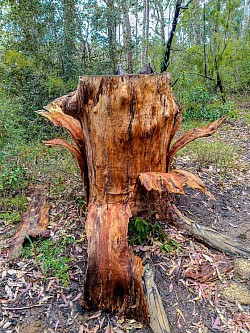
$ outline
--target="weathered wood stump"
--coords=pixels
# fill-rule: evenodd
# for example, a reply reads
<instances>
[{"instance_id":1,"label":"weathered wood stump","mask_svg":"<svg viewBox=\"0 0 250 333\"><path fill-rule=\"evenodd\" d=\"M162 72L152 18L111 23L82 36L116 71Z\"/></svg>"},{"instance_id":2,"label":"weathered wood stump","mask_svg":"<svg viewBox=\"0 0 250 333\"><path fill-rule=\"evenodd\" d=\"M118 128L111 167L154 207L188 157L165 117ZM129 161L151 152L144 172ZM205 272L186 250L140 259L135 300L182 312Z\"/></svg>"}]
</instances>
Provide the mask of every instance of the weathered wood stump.
<instances>
[{"instance_id":1,"label":"weathered wood stump","mask_svg":"<svg viewBox=\"0 0 250 333\"><path fill-rule=\"evenodd\" d=\"M145 198L147 191L153 204L164 199L167 216L172 205L170 201L172 193L184 194L183 186L187 185L209 194L198 177L182 170L170 170L171 161L175 153L187 143L198 137L211 135L223 121L221 119L201 129L192 130L181 138L171 147L171 142L182 120L181 111L172 93L168 74L155 75L95 76L80 77L79 84L76 92L60 98L49 104L41 114L53 121L55 125L64 127L70 132L75 143L76 148L62 140L55 139L45 142L45 144L66 146L76 157L80 168L88 204L88 215L86 221L86 232L88 240L88 265L85 280L83 305L88 308L106 309L114 313L116 311L145 323L149 323L147 302L143 291L142 282L143 269L141 260L132 253L128 246L127 237L129 218L148 208L148 203Z\"/></svg>"},{"instance_id":2,"label":"weathered wood stump","mask_svg":"<svg viewBox=\"0 0 250 333\"><path fill-rule=\"evenodd\" d=\"M64 112L79 120L84 134L88 172L84 177L89 180L89 210L86 222L86 230L88 241L88 265L84 290L84 305L88 308L105 308L113 312L118 310L127 316L135 318L148 323L148 315L147 304L142 287L142 276L143 272L141 260L133 255L128 247L127 238L128 223L131 216L131 207L134 214L141 209L141 203L134 199L137 178L140 173L153 171L166 172L166 154L177 110L167 75L149 75L143 76L127 75L125 76L108 76L86 77L81 78L75 95L64 102Z\"/></svg>"}]
</instances>

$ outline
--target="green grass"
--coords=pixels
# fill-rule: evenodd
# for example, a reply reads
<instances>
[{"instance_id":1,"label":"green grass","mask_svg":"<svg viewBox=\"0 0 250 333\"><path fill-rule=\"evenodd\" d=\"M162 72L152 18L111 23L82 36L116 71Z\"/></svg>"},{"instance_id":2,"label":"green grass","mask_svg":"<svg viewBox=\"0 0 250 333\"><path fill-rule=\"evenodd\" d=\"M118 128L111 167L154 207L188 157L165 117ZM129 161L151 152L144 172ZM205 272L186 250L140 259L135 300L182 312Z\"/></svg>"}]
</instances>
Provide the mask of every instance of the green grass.
<instances>
[{"instance_id":1,"label":"green grass","mask_svg":"<svg viewBox=\"0 0 250 333\"><path fill-rule=\"evenodd\" d=\"M249 125L250 125L250 110L248 113L244 113L243 116L244 121Z\"/></svg>"},{"instance_id":2,"label":"green grass","mask_svg":"<svg viewBox=\"0 0 250 333\"><path fill-rule=\"evenodd\" d=\"M64 286L68 286L69 280L69 273L68 275L69 264L72 260L68 254L67 247L74 242L74 238L70 237L62 237L58 240L54 241L50 239L33 241L30 238L23 250L22 257L26 259L34 259L37 269L41 269L42 273L47 277L51 276L56 277L61 281Z\"/></svg>"},{"instance_id":3,"label":"green grass","mask_svg":"<svg viewBox=\"0 0 250 333\"><path fill-rule=\"evenodd\" d=\"M41 117L39 119L35 113L25 117L18 101L8 101L0 92L0 98L3 98L0 108L0 187L1 194L0 203L0 217L1 231L8 225L13 224L13 228L9 228L10 232L6 237L11 237L12 233L16 228L15 224L21 221L22 213L27 210L28 204L28 196L32 196L30 189L41 183L46 185L50 200L56 202L64 196L68 196L71 201L71 195L69 190L72 185L72 177L76 179L76 184L81 182L77 166L69 152L62 148L56 149L50 147L46 147L42 144L42 140L58 137L62 137L67 140L69 135L52 126ZM41 270L46 277L53 276L57 277L61 281L64 286L68 286L68 274L69 264L72 260L68 253L67 247L75 240L65 236L61 236L60 239L55 241L51 239L43 240L28 240L23 250L23 257L34 261L37 269Z\"/></svg>"},{"instance_id":4,"label":"green grass","mask_svg":"<svg viewBox=\"0 0 250 333\"><path fill-rule=\"evenodd\" d=\"M229 169L236 168L238 167L237 161L238 157L237 153L234 147L224 142L219 140L213 141L214 142L209 141L205 138L206 139L199 139L190 143L177 154L180 156L190 155L201 167L208 167L213 166L220 175L225 176Z\"/></svg>"}]
</instances>

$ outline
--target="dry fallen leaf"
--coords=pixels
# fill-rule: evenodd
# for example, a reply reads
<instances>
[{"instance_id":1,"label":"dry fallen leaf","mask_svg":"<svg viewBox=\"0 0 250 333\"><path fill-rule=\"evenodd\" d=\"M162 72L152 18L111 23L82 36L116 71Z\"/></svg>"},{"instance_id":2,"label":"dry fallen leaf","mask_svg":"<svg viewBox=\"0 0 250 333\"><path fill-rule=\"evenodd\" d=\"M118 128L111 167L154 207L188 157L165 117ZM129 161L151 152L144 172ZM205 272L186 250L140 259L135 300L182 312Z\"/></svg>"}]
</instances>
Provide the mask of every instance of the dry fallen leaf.
<instances>
[{"instance_id":1,"label":"dry fallen leaf","mask_svg":"<svg viewBox=\"0 0 250 333\"><path fill-rule=\"evenodd\" d=\"M214 281L219 278L220 280L222 275L233 270L234 266L232 262L226 258L225 258L221 260L217 259L217 263L215 258L214 263L208 262L197 264L196 264L192 267L187 269L185 273L185 276L194 280L198 281L202 283L206 282L210 282Z\"/></svg>"}]
</instances>

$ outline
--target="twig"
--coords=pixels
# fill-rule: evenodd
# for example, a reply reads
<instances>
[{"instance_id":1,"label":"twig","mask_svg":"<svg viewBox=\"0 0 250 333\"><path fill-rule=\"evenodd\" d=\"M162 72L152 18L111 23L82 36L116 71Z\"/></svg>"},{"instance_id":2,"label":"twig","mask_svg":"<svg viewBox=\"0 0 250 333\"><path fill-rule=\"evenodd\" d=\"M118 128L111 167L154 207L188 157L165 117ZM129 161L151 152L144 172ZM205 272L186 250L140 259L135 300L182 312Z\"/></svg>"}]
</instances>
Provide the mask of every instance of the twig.
<instances>
[{"instance_id":1,"label":"twig","mask_svg":"<svg viewBox=\"0 0 250 333\"><path fill-rule=\"evenodd\" d=\"M2 307L2 310L16 310L14 311L19 310L24 310L29 309L35 307L40 307L45 305L47 304L36 304L32 305L23 307L16 307L10 308L6 307Z\"/></svg>"}]
</instances>

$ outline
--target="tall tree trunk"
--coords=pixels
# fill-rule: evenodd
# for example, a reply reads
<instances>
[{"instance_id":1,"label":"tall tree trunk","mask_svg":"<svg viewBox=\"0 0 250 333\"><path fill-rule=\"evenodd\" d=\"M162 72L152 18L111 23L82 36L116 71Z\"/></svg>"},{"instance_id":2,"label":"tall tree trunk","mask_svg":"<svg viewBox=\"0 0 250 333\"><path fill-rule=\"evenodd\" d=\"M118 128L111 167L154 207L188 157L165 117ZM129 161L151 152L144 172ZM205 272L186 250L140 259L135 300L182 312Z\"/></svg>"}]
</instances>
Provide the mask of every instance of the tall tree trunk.
<instances>
[{"instance_id":1,"label":"tall tree trunk","mask_svg":"<svg viewBox=\"0 0 250 333\"><path fill-rule=\"evenodd\" d=\"M76 52L76 46L75 42L76 36L76 25L75 27L76 13L75 0L62 0L63 16L63 44L64 42L63 64L64 76L66 80L74 76L75 72L76 74L75 62L74 60Z\"/></svg>"},{"instance_id":2,"label":"tall tree trunk","mask_svg":"<svg viewBox=\"0 0 250 333\"><path fill-rule=\"evenodd\" d=\"M138 65L140 60L139 59L138 54L139 50L139 46L138 29L138 0L135 0L135 52L136 68Z\"/></svg>"},{"instance_id":3,"label":"tall tree trunk","mask_svg":"<svg viewBox=\"0 0 250 333\"><path fill-rule=\"evenodd\" d=\"M220 0L217 0L216 5L216 10L215 25L214 29L215 33L215 45L214 64L214 73L216 77L215 80L216 84L215 89L220 92L223 103L225 103L225 98L223 85L220 73L220 69L219 64L221 56L219 53L220 51L219 31L220 15L221 8L221 4ZM226 49L226 45L225 43L225 47ZM221 51L224 52L224 51L225 50Z\"/></svg>"},{"instance_id":4,"label":"tall tree trunk","mask_svg":"<svg viewBox=\"0 0 250 333\"><path fill-rule=\"evenodd\" d=\"M159 0L158 5L159 11L160 23L160 27L161 37L164 45L165 41L165 25L164 12L162 3Z\"/></svg>"},{"instance_id":5,"label":"tall tree trunk","mask_svg":"<svg viewBox=\"0 0 250 333\"><path fill-rule=\"evenodd\" d=\"M131 27L129 17L129 5L128 0L122 0L123 23L123 40L125 51L127 63L127 69L128 73L132 73L133 71L133 63L132 50L132 46Z\"/></svg>"},{"instance_id":6,"label":"tall tree trunk","mask_svg":"<svg viewBox=\"0 0 250 333\"><path fill-rule=\"evenodd\" d=\"M116 34L116 10L114 4L114 0L104 0L106 4L107 8L107 22L108 36L109 50L109 54L110 62L113 74L115 74L117 67L117 53Z\"/></svg>"},{"instance_id":7,"label":"tall tree trunk","mask_svg":"<svg viewBox=\"0 0 250 333\"><path fill-rule=\"evenodd\" d=\"M163 61L161 65L161 73L165 72L167 69L169 65L171 48L172 43L173 39L176 29L180 13L181 8L182 0L177 0L176 3L174 17L172 23L172 27L168 38L165 52Z\"/></svg>"},{"instance_id":8,"label":"tall tree trunk","mask_svg":"<svg viewBox=\"0 0 250 333\"><path fill-rule=\"evenodd\" d=\"M205 1L207 0L203 0L203 50L204 72L204 73L205 78L208 74L207 69L207 58L206 41L206 5Z\"/></svg>"},{"instance_id":9,"label":"tall tree trunk","mask_svg":"<svg viewBox=\"0 0 250 333\"><path fill-rule=\"evenodd\" d=\"M149 0L144 0L143 5L144 8L143 13L143 26L142 43L142 65L148 63L148 52L149 34Z\"/></svg>"}]
</instances>

